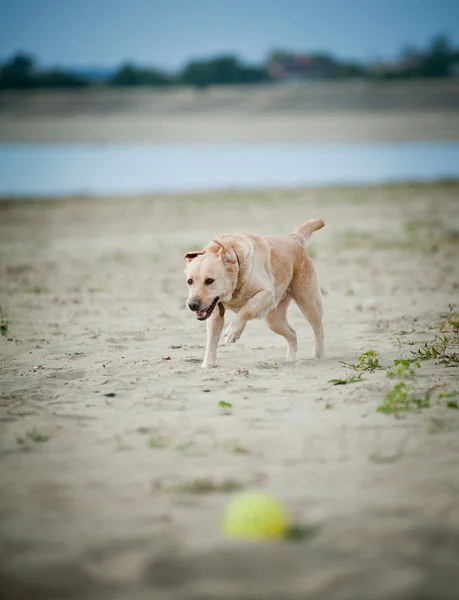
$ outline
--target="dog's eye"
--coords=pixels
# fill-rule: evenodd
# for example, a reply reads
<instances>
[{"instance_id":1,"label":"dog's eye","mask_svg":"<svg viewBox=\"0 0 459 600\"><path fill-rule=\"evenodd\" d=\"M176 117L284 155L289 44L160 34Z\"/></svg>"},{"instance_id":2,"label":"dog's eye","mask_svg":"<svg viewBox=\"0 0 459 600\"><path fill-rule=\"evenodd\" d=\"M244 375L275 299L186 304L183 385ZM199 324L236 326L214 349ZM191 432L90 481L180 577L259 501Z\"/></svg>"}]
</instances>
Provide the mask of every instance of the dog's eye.
<instances>
[{"instance_id":1,"label":"dog's eye","mask_svg":"<svg viewBox=\"0 0 459 600\"><path fill-rule=\"evenodd\" d=\"M215 280L211 278L207 278L205 281L206 286L207 285L211 285Z\"/></svg>"},{"instance_id":2,"label":"dog's eye","mask_svg":"<svg viewBox=\"0 0 459 600\"><path fill-rule=\"evenodd\" d=\"M188 279L187 283L188 285L192 285L193 284L193 280L191 278L189 279Z\"/></svg>"}]
</instances>

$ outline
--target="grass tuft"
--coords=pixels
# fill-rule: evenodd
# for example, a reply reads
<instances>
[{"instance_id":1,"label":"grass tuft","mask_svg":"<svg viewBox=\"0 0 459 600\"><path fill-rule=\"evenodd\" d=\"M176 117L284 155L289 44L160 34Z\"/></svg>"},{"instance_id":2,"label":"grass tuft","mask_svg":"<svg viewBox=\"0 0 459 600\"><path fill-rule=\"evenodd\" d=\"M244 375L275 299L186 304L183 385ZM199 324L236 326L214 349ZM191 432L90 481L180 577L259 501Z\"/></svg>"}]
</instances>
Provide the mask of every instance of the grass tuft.
<instances>
[{"instance_id":1,"label":"grass tuft","mask_svg":"<svg viewBox=\"0 0 459 600\"><path fill-rule=\"evenodd\" d=\"M363 380L363 372L362 374L361 372L356 375L350 375L349 377L345 378L337 378L328 380L328 383L332 383L334 385L345 385L347 384L359 382Z\"/></svg>"},{"instance_id":2,"label":"grass tuft","mask_svg":"<svg viewBox=\"0 0 459 600\"><path fill-rule=\"evenodd\" d=\"M401 412L422 409L430 407L430 394L426 394L424 398L418 398L413 395L413 384L416 374L415 370L410 363L399 359L395 365L387 371L387 377L400 379L386 395L384 401L377 409L377 411L385 414L393 414L397 415Z\"/></svg>"},{"instance_id":3,"label":"grass tuft","mask_svg":"<svg viewBox=\"0 0 459 600\"><path fill-rule=\"evenodd\" d=\"M36 443L43 443L48 441L51 437L41 434L35 427L32 429L27 431L23 437L17 436L16 439L17 443L22 445L26 445L28 441Z\"/></svg>"},{"instance_id":4,"label":"grass tuft","mask_svg":"<svg viewBox=\"0 0 459 600\"><path fill-rule=\"evenodd\" d=\"M38 285L34 285L36 286L32 286L26 289L25 292L31 294L35 294L39 295L40 294L44 294L48 293L49 290L48 289Z\"/></svg>"},{"instance_id":5,"label":"grass tuft","mask_svg":"<svg viewBox=\"0 0 459 600\"><path fill-rule=\"evenodd\" d=\"M356 371L367 371L374 372L377 368L382 368L379 362L376 352L374 350L370 350L359 355L358 363L354 364L341 361L339 362L346 367L352 369Z\"/></svg>"},{"instance_id":6,"label":"grass tuft","mask_svg":"<svg viewBox=\"0 0 459 600\"><path fill-rule=\"evenodd\" d=\"M191 494L195 495L211 493L233 493L244 489L244 485L233 479L228 479L221 482L216 482L210 478L197 478L195 479L173 488L175 492L186 494Z\"/></svg>"},{"instance_id":7,"label":"grass tuft","mask_svg":"<svg viewBox=\"0 0 459 600\"><path fill-rule=\"evenodd\" d=\"M151 449L160 449L165 448L167 444L166 443L165 439L161 438L150 437L147 442L147 447Z\"/></svg>"},{"instance_id":8,"label":"grass tuft","mask_svg":"<svg viewBox=\"0 0 459 600\"><path fill-rule=\"evenodd\" d=\"M222 400L218 402L218 406L219 406L221 410L221 414L225 415L229 415L231 414L232 404Z\"/></svg>"}]
</instances>

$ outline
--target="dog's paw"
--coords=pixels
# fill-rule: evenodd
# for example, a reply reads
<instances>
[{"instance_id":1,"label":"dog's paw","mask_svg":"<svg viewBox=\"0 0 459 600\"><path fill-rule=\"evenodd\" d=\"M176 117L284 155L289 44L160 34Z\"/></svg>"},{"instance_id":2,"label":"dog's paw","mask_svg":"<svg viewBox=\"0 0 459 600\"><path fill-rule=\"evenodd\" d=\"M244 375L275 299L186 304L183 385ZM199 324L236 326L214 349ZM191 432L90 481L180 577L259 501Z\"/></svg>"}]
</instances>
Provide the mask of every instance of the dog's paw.
<instances>
[{"instance_id":1,"label":"dog's paw","mask_svg":"<svg viewBox=\"0 0 459 600\"><path fill-rule=\"evenodd\" d=\"M206 360L205 359L201 365L201 368L205 369L207 368L211 368L215 366L215 361Z\"/></svg>"},{"instance_id":2,"label":"dog's paw","mask_svg":"<svg viewBox=\"0 0 459 600\"><path fill-rule=\"evenodd\" d=\"M237 341L241 336L244 329L244 324L242 324L236 320L227 327L224 334L225 344L228 345Z\"/></svg>"}]
</instances>

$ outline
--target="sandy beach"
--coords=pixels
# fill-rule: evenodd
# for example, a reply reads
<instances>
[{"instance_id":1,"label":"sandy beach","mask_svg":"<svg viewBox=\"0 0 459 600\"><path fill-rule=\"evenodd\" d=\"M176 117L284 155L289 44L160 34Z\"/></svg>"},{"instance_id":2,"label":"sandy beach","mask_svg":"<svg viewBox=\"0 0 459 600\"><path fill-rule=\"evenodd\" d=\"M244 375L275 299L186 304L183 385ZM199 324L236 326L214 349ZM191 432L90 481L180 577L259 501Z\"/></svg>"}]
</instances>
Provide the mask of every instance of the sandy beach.
<instances>
[{"instance_id":1,"label":"sandy beach","mask_svg":"<svg viewBox=\"0 0 459 600\"><path fill-rule=\"evenodd\" d=\"M192 88L162 89L123 89L97 88L86 91L58 91L0 92L0 143L265 143L334 143L441 141L459 140L459 79L446 80L399 82L312 82L306 85L214 87L202 90Z\"/></svg>"},{"instance_id":2,"label":"sandy beach","mask_svg":"<svg viewBox=\"0 0 459 600\"><path fill-rule=\"evenodd\" d=\"M459 393L457 361L423 360L411 384L418 397L429 398L431 407L388 415L376 411L398 380L387 377L387 368L431 341L459 306L459 183L284 191L280 190L110 198L70 198L54 201L0 202L0 300L9 331L0 337L1 371L0 438L0 578L7 598L152 599L170 600L303 599L454 598L459 585L459 520L457 462L459 447L459 413L446 400ZM298 310L292 307L289 320L299 335L299 361L284 365L284 341L258 321L251 323L238 344L220 348L217 368L201 370L206 330L185 307L184 253L201 247L218 232L244 229L259 233L287 233L312 216L325 219L327 226L313 236L310 251L323 288L327 358L314 361L312 331ZM268 490L284 503L294 522L307 528L304 540L253 544L225 540L219 528L223 510L234 489ZM362 353L374 349L382 368L363 372L361 381L335 386L328 380L359 375L339 362L356 363Z\"/></svg>"}]
</instances>

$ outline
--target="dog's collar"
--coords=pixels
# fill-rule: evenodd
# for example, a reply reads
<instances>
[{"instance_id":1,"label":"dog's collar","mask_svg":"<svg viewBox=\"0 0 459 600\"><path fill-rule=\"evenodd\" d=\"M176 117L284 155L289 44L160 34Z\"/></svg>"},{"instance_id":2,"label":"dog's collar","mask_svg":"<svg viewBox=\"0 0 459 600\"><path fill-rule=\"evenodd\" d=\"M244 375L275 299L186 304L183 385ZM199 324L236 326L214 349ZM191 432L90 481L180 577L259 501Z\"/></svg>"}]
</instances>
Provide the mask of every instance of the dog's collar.
<instances>
[{"instance_id":1,"label":"dog's collar","mask_svg":"<svg viewBox=\"0 0 459 600\"><path fill-rule=\"evenodd\" d=\"M236 250L233 247L233 249L235 253L238 265L239 270L241 266L241 265L240 261L239 256Z\"/></svg>"},{"instance_id":2,"label":"dog's collar","mask_svg":"<svg viewBox=\"0 0 459 600\"><path fill-rule=\"evenodd\" d=\"M236 285L234 290L233 293L237 293L241 290L239 290L240 286L239 285L239 281L241 273L241 262L239 258L239 256L235 248L233 248L233 249L235 253L238 266L238 271Z\"/></svg>"}]
</instances>

